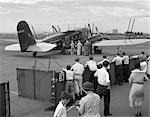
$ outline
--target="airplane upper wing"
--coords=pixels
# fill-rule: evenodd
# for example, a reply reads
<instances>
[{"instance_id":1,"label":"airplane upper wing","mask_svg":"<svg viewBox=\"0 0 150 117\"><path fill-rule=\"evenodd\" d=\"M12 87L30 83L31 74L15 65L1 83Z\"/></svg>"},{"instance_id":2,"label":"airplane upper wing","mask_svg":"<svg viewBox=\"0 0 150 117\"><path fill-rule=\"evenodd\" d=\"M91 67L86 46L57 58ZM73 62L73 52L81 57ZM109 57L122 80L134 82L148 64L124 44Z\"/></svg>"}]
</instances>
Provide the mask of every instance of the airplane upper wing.
<instances>
[{"instance_id":1,"label":"airplane upper wing","mask_svg":"<svg viewBox=\"0 0 150 117\"><path fill-rule=\"evenodd\" d=\"M93 43L93 46L115 46L128 45L141 44L142 43L149 42L150 40L150 39L129 39L131 40L128 39L126 40L104 40Z\"/></svg>"},{"instance_id":2,"label":"airplane upper wing","mask_svg":"<svg viewBox=\"0 0 150 117\"><path fill-rule=\"evenodd\" d=\"M28 46L27 50L25 51L28 52L47 52L51 50L57 46L55 44L51 44L42 42L40 43L36 43L36 45L32 45ZM8 51L21 51L20 44L19 43L17 44L13 44L5 47L5 50Z\"/></svg>"}]
</instances>

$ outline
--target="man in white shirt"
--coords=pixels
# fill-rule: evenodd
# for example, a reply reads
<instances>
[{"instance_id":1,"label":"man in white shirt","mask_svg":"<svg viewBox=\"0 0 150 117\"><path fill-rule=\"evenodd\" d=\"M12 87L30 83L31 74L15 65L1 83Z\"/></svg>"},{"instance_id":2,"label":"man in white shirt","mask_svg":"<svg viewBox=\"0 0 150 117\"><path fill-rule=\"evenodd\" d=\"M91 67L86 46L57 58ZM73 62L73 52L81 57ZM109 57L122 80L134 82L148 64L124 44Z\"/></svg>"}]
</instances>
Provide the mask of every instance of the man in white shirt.
<instances>
[{"instance_id":1,"label":"man in white shirt","mask_svg":"<svg viewBox=\"0 0 150 117\"><path fill-rule=\"evenodd\" d=\"M65 88L65 92L70 93L72 96L74 100L75 98L75 89L73 81L74 73L74 72L70 70L71 68L70 64L69 66L68 64L65 70L65 68L61 68L64 69L62 70L66 72L66 79Z\"/></svg>"},{"instance_id":2,"label":"man in white shirt","mask_svg":"<svg viewBox=\"0 0 150 117\"><path fill-rule=\"evenodd\" d=\"M116 78L115 76L116 80L116 84L119 83L117 84L122 85L123 81L123 70L122 63L122 59L119 53L117 53L116 57L111 61L115 63L115 70Z\"/></svg>"},{"instance_id":3,"label":"man in white shirt","mask_svg":"<svg viewBox=\"0 0 150 117\"><path fill-rule=\"evenodd\" d=\"M99 95L101 99L104 95L104 116L108 116L113 114L110 114L109 108L110 104L110 82L109 73L107 72L107 68L109 64L109 63L108 61L104 61L102 65L104 66L101 68L100 69L98 65L98 68L94 75L96 77L98 77L98 83L97 92Z\"/></svg>"},{"instance_id":4,"label":"man in white shirt","mask_svg":"<svg viewBox=\"0 0 150 117\"><path fill-rule=\"evenodd\" d=\"M88 60L85 64L85 68L87 68L88 66L90 74L89 78L89 82L93 83L94 87L94 93L96 91L97 87L97 80L94 76L94 72L95 73L97 69L97 65L96 61L93 60L93 56L91 54L89 57L89 62Z\"/></svg>"},{"instance_id":5,"label":"man in white shirt","mask_svg":"<svg viewBox=\"0 0 150 117\"><path fill-rule=\"evenodd\" d=\"M123 58L122 56L123 66L123 78L125 82L128 82L129 74L129 56L125 54L127 53L123 52Z\"/></svg>"},{"instance_id":6,"label":"man in white shirt","mask_svg":"<svg viewBox=\"0 0 150 117\"><path fill-rule=\"evenodd\" d=\"M82 96L82 85L83 79L82 75L84 71L84 66L80 63L79 62L79 61L80 60L78 56L76 59L75 57L75 63L71 68L72 71L74 71L74 81L76 89L76 92L79 97L80 93Z\"/></svg>"},{"instance_id":7,"label":"man in white shirt","mask_svg":"<svg viewBox=\"0 0 150 117\"><path fill-rule=\"evenodd\" d=\"M109 74L110 75L110 61L106 58L108 57L104 55L103 58L104 59L97 64L100 65L101 64L102 65L104 61L108 61L109 63L109 65L107 67L107 71ZM111 82L111 76L108 77L110 77L110 84Z\"/></svg>"}]
</instances>

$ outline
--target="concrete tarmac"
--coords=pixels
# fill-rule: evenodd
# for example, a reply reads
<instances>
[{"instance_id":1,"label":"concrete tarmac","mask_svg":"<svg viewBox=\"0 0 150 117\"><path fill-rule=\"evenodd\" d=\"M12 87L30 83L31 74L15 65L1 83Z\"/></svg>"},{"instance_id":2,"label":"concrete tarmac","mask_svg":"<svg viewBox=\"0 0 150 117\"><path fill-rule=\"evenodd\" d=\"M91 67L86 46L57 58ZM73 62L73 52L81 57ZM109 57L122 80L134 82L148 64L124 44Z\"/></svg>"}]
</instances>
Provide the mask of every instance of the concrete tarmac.
<instances>
[{"instance_id":1,"label":"concrete tarmac","mask_svg":"<svg viewBox=\"0 0 150 117\"><path fill-rule=\"evenodd\" d=\"M53 117L53 111L44 111L45 109L49 107L49 102L45 102L37 101L34 100L21 98L15 95L12 95L11 98L11 107L12 116L15 117ZM111 88L111 100L110 111L113 115L109 117L134 117L134 113L133 109L128 106L128 95L130 88L130 84L126 83L124 83L124 84L120 86L121 85L116 85ZM145 85L145 95L143 111L142 110L143 117L150 117L150 112L149 108L150 104L150 97L149 99L150 93L149 89L150 87L150 82L146 82ZM68 113L68 117L79 117L78 112L74 109ZM103 117L103 100L102 98L101 104L101 108L100 113L101 111L101 116Z\"/></svg>"},{"instance_id":2,"label":"concrete tarmac","mask_svg":"<svg viewBox=\"0 0 150 117\"><path fill-rule=\"evenodd\" d=\"M28 53L14 52L13 53L4 51L2 46L0 46L0 82L5 82L9 81L10 83L10 90L12 91L11 98L11 113L12 117L52 117L54 112L50 111L43 111L50 106L49 102L45 102L37 101L29 99L21 98L16 95L18 91L16 78L17 76L16 72L16 68L29 68L33 67L35 59L32 57L32 53ZM128 106L128 94L130 89L130 85L127 83L122 84L124 85L116 85L111 88L111 104L110 108L111 112L113 115L110 117L134 117L134 113L132 109ZM67 63L68 64L72 65L74 62L75 55L59 55L51 53L39 53L37 59L37 67L40 69L47 69L48 67L49 58L51 58L50 63L50 69L52 70L60 71L62 67L66 67ZM149 109L150 103L150 83L146 81L145 86L145 98L143 112L143 117L150 117L150 107ZM78 112L75 110L73 110L68 113L68 117L78 117ZM84 64L88 60L88 56L80 56L81 60L81 63ZM99 61L103 58L99 55L94 55L94 60ZM101 116L103 117L103 101L102 99L101 106ZM108 56L111 61L114 56Z\"/></svg>"}]
</instances>

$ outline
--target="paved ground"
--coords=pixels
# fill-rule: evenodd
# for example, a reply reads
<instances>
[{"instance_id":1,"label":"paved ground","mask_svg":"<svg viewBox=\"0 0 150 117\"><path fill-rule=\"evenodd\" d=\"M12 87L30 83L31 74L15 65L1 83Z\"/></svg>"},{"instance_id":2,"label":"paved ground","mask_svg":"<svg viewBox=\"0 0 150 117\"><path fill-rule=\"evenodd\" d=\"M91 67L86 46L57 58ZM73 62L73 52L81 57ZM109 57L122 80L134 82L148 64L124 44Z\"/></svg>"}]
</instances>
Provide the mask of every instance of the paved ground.
<instances>
[{"instance_id":1,"label":"paved ground","mask_svg":"<svg viewBox=\"0 0 150 117\"><path fill-rule=\"evenodd\" d=\"M45 112L44 109L48 108L50 104L48 102L44 102L27 99L21 98L14 94L18 92L17 86L16 73L16 68L31 68L34 64L34 58L33 58L31 53L25 53L17 52L19 53L13 52L14 53L8 52L3 51L3 46L0 46L0 82L4 82L9 81L10 83L10 89L13 93L14 92L11 96L11 113L12 117L52 117L53 113L53 112L49 111ZM133 112L128 106L128 96L129 88L130 88L129 84L125 84L121 86L113 86L111 90L111 113L114 115L111 117L131 117L133 116ZM61 67L65 67L68 64L73 64L74 62L75 55L70 56L60 55L54 54L56 55L52 55L53 53L50 54L46 53L40 53L37 60L37 67L40 69L47 69L48 67L48 58L51 57L51 61L50 66L51 69L55 69L56 71L60 71ZM150 83L146 83L145 92L145 99L143 113L144 117L150 117L150 99ZM105 51L106 56L109 52L110 56L108 56L110 60L115 56L111 56L115 53L115 48L105 48L109 50L109 51ZM73 110L69 112L68 116L71 117L78 117L78 113L74 110ZM94 59L98 62L102 59L102 56L98 55L94 55ZM88 57L82 56L80 56L81 60L81 63L85 63L88 59ZM103 115L103 102L101 102L101 115ZM144 49L146 49L145 46ZM141 48L140 51L142 50ZM135 50L138 51L140 50ZM137 53L138 54L141 52Z\"/></svg>"},{"instance_id":2,"label":"paved ground","mask_svg":"<svg viewBox=\"0 0 150 117\"><path fill-rule=\"evenodd\" d=\"M53 116L53 112L51 111L44 111L45 109L49 107L49 103L47 102L34 101L34 100L19 98L18 96L14 95L12 95L11 98L11 108L12 116L15 117L51 117ZM134 117L134 112L128 105L128 95L130 87L130 85L126 83L121 86L117 86L117 85L112 87L111 92L111 104L110 109L112 114L114 114L110 117ZM150 104L150 97L149 99L150 93L150 82L146 82L145 85L145 97L143 111L143 117L150 117L150 112L149 108ZM71 110L68 114L68 117L79 117L78 114L79 113L75 110ZM102 99L101 106L101 113L102 117L103 117L103 101Z\"/></svg>"}]
</instances>

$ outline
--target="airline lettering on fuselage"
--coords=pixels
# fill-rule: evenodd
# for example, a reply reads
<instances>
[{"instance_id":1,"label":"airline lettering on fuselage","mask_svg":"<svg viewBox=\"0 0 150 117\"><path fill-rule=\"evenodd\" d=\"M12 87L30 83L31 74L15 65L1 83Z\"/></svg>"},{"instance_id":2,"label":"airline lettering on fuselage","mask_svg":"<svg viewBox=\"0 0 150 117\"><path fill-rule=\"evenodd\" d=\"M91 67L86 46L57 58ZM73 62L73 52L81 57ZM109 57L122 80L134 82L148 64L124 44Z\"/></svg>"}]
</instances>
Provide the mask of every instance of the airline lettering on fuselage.
<instances>
[{"instance_id":1,"label":"airline lettering on fuselage","mask_svg":"<svg viewBox=\"0 0 150 117\"><path fill-rule=\"evenodd\" d=\"M18 30L20 31L16 31L19 33L24 33L24 30Z\"/></svg>"}]
</instances>

